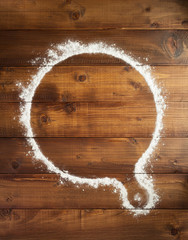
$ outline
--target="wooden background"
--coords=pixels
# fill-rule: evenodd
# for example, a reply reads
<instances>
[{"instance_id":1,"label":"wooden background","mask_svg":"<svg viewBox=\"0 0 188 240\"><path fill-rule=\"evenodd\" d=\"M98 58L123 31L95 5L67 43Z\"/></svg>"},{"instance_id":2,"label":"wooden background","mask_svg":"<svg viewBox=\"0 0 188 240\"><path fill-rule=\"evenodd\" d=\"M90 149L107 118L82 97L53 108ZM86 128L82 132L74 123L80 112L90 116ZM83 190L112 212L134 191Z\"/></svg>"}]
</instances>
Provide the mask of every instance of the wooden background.
<instances>
[{"instance_id":1,"label":"wooden background","mask_svg":"<svg viewBox=\"0 0 188 240\"><path fill-rule=\"evenodd\" d=\"M144 240L148 239L159 240L188 240L188 67L188 0L182 0L69 0L0 0L0 198L0 240L54 240L58 239L69 240L75 239L80 240ZM153 167L148 167L147 171L153 175L161 201L149 215L135 218L127 210L121 209L121 203L118 196L108 187L95 190L87 187L78 188L69 182L59 185L58 178L55 174L50 174L41 163L34 163L27 152L31 150L27 145L22 128L19 123L19 90L15 83L20 82L24 85L36 71L40 61L32 65L31 60L37 57L44 57L49 45L63 42L68 39L80 40L85 43L101 40L109 44L115 44L129 53L142 62L150 64L158 82L164 87L168 106L165 117L163 138L152 159ZM140 189L133 176L134 164L141 155L146 150L151 139L154 128L156 114L152 95L143 79L134 69L115 58L99 54L92 56L86 54L71 58L55 67L44 78L35 95L32 110L32 126L36 135L36 139L45 155L49 157L57 166L79 176L96 177L115 177L124 183L129 192L129 199L134 206L143 206L147 200L145 191ZM141 195L143 200L139 203L134 200L134 196L138 191Z\"/></svg>"}]
</instances>

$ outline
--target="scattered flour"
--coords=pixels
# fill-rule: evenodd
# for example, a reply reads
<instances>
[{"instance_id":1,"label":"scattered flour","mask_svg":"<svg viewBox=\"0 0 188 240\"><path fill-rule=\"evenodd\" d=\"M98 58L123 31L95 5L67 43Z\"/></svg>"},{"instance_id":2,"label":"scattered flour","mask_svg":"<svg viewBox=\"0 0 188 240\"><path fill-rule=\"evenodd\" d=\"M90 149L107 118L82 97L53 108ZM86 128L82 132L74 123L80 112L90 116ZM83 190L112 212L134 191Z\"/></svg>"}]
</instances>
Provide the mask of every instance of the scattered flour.
<instances>
[{"instance_id":1,"label":"scattered flour","mask_svg":"<svg viewBox=\"0 0 188 240\"><path fill-rule=\"evenodd\" d=\"M145 169L150 160L151 156L159 142L161 130L163 129L163 122L162 122L166 106L164 98L162 95L160 85L159 87L151 74L151 68L147 65L142 66L139 62L135 60L130 56L126 54L123 50L119 49L114 45L110 46L102 42L84 44L78 41L68 41L64 43L53 47L48 52L48 58L43 59L43 63L39 68L37 73L31 77L31 81L29 82L27 87L21 87L21 92L20 97L23 101L20 107L21 114L20 119L21 124L25 127L25 135L27 138L28 143L32 148L34 158L44 163L49 171L58 174L62 180L68 180L77 185L87 185L97 189L100 186L111 186L114 188L114 192L118 192L120 196L120 200L122 201L122 207L130 210L135 215L149 214L150 209L154 208L159 198L157 194L154 190L153 179L146 173ZM44 76L53 68L53 66L75 55L84 54L84 53L91 54L95 54L100 53L109 55L122 60L130 65L138 71L144 78L152 92L155 103L157 116L156 119L155 128L152 139L148 148L137 161L134 171L136 179L139 185L147 191L148 195L148 200L146 205L142 209L136 208L129 202L127 190L122 183L115 178L108 178L110 177L92 179L90 178L83 178L75 176L66 171L61 170L57 167L43 154L34 138L34 134L31 125L31 114L32 100L36 90Z\"/></svg>"},{"instance_id":2,"label":"scattered flour","mask_svg":"<svg viewBox=\"0 0 188 240\"><path fill-rule=\"evenodd\" d=\"M135 201L140 202L142 199L140 194L138 192L136 195L135 193L134 199Z\"/></svg>"}]
</instances>

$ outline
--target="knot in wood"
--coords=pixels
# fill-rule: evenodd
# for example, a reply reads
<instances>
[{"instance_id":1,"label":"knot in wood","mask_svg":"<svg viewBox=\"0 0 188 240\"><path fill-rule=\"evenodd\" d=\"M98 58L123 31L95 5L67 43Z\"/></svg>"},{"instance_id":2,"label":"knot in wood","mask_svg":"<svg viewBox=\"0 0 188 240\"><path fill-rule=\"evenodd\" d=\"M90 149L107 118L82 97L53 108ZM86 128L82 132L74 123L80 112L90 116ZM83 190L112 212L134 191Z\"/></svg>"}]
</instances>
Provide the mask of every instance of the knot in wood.
<instances>
[{"instance_id":1,"label":"knot in wood","mask_svg":"<svg viewBox=\"0 0 188 240\"><path fill-rule=\"evenodd\" d=\"M17 169L19 167L19 163L17 161L13 161L12 163L12 167L13 169Z\"/></svg>"},{"instance_id":2,"label":"knot in wood","mask_svg":"<svg viewBox=\"0 0 188 240\"><path fill-rule=\"evenodd\" d=\"M49 123L50 122L50 118L47 116L43 114L44 115L41 115L40 119L42 123Z\"/></svg>"},{"instance_id":3,"label":"knot in wood","mask_svg":"<svg viewBox=\"0 0 188 240\"><path fill-rule=\"evenodd\" d=\"M151 25L152 28L158 28L159 26L160 25L156 22L153 22Z\"/></svg>"},{"instance_id":4,"label":"knot in wood","mask_svg":"<svg viewBox=\"0 0 188 240\"><path fill-rule=\"evenodd\" d=\"M78 79L80 82L84 82L87 78L85 74L81 75L78 77Z\"/></svg>"},{"instance_id":5,"label":"knot in wood","mask_svg":"<svg viewBox=\"0 0 188 240\"><path fill-rule=\"evenodd\" d=\"M70 13L72 14L70 15L71 19L76 20L78 20L79 19L81 14L80 15L80 11L77 10Z\"/></svg>"},{"instance_id":6,"label":"knot in wood","mask_svg":"<svg viewBox=\"0 0 188 240\"><path fill-rule=\"evenodd\" d=\"M76 111L76 104L74 103L66 103L63 108L65 112L69 114Z\"/></svg>"},{"instance_id":7,"label":"knot in wood","mask_svg":"<svg viewBox=\"0 0 188 240\"><path fill-rule=\"evenodd\" d=\"M137 144L138 143L136 139L132 137L128 139L130 140L129 141L133 144Z\"/></svg>"},{"instance_id":8,"label":"knot in wood","mask_svg":"<svg viewBox=\"0 0 188 240\"><path fill-rule=\"evenodd\" d=\"M151 10L151 8L150 7L146 7L145 10L146 12L150 12Z\"/></svg>"},{"instance_id":9,"label":"knot in wood","mask_svg":"<svg viewBox=\"0 0 188 240\"><path fill-rule=\"evenodd\" d=\"M2 209L0 212L0 216L2 217L6 217L11 215L12 209Z\"/></svg>"},{"instance_id":10,"label":"knot in wood","mask_svg":"<svg viewBox=\"0 0 188 240\"><path fill-rule=\"evenodd\" d=\"M184 20L183 22L182 20L182 24L184 27L188 27L188 20Z\"/></svg>"},{"instance_id":11,"label":"knot in wood","mask_svg":"<svg viewBox=\"0 0 188 240\"><path fill-rule=\"evenodd\" d=\"M130 84L135 90L142 89L142 87L141 83L133 81L134 80L130 80L129 82Z\"/></svg>"},{"instance_id":12,"label":"knot in wood","mask_svg":"<svg viewBox=\"0 0 188 240\"><path fill-rule=\"evenodd\" d=\"M175 236L176 235L179 233L179 229L172 227L171 231L171 235Z\"/></svg>"},{"instance_id":13,"label":"knot in wood","mask_svg":"<svg viewBox=\"0 0 188 240\"><path fill-rule=\"evenodd\" d=\"M166 51L171 58L177 58L182 54L183 50L183 42L181 38L175 33L170 33L172 34L169 34L165 37L163 45L164 50Z\"/></svg>"}]
</instances>

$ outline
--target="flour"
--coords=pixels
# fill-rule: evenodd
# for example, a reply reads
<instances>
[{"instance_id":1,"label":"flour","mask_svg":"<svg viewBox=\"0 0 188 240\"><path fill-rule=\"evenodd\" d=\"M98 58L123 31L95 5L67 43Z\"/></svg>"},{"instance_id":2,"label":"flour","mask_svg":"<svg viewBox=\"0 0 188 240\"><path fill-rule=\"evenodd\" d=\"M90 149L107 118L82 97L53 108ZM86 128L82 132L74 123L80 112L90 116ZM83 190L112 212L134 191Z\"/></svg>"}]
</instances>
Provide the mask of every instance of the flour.
<instances>
[{"instance_id":1,"label":"flour","mask_svg":"<svg viewBox=\"0 0 188 240\"><path fill-rule=\"evenodd\" d=\"M140 194L138 192L136 195L135 193L134 199L135 201L140 202L142 199Z\"/></svg>"},{"instance_id":2,"label":"flour","mask_svg":"<svg viewBox=\"0 0 188 240\"><path fill-rule=\"evenodd\" d=\"M109 46L102 42L84 44L77 41L67 41L67 42L53 47L47 53L48 57L43 60L43 64L39 67L38 71L31 79L27 87L21 87L21 92L20 97L24 102L20 107L21 114L20 119L21 124L25 127L25 135L27 138L28 144L32 147L33 155L35 159L44 163L49 171L58 174L62 180L67 180L77 185L85 185L97 188L100 186L112 186L114 190L112 191L119 193L120 199L122 202L122 207L128 209L136 215L148 214L150 209L154 208L159 198L157 194L154 190L153 180L152 177L147 174L145 169L150 160L151 156L159 142L161 130L163 129L163 117L166 106L165 101L161 93L161 89L157 84L151 74L151 68L147 65L141 66L141 64L130 56L126 54L123 50L119 49L113 45ZM144 152L135 165L134 174L135 174L135 178L140 186L148 192L148 200L146 204L142 209L136 208L129 202L127 190L122 183L115 178L108 178L110 177L92 179L90 178L84 178L75 176L66 171L61 170L57 167L43 154L34 138L34 134L31 125L31 113L32 101L36 90L44 76L53 68L53 66L73 56L86 53L87 54L106 54L122 60L130 65L138 71L143 76L149 87L153 95L157 114L154 133L148 149Z\"/></svg>"}]
</instances>

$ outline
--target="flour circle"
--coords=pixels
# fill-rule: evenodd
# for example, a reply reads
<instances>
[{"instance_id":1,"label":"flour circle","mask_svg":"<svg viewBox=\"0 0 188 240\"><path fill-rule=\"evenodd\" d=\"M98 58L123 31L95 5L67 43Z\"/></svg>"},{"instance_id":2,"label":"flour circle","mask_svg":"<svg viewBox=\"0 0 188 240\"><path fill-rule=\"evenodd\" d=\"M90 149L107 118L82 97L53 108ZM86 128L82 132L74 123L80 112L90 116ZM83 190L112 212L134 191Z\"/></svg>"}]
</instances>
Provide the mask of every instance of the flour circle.
<instances>
[{"instance_id":1,"label":"flour circle","mask_svg":"<svg viewBox=\"0 0 188 240\"><path fill-rule=\"evenodd\" d=\"M35 159L44 163L49 171L58 174L60 178L65 179L77 185L87 185L97 189L100 186L113 186L114 192L118 192L122 203L122 207L128 209L136 215L147 214L150 209L154 208L159 198L158 194L154 191L153 178L147 174L145 169L150 160L151 157L159 142L161 131L163 128L163 117L166 106L165 101L161 93L161 89L157 84L151 73L151 68L147 65L143 65L128 55L122 50L113 45L108 45L102 42L84 44L78 41L69 41L66 42L53 47L47 53L48 57L42 61L44 62L39 68L36 74L31 79L27 87L21 89L20 97L24 102L20 107L21 112L20 121L23 126L24 126L28 144L32 147L33 155ZM40 148L34 138L34 134L31 125L31 111L32 101L36 90L45 75L57 64L71 57L82 54L100 54L98 53L108 55L122 60L138 71L143 76L153 95L157 116L156 115L155 129L153 133L153 137L148 148L147 149L138 160L135 165L134 174L135 178L140 186L146 190L148 194L148 198L147 202L143 208L136 208L129 202L127 190L122 183L115 178L103 177L105 178L84 178L75 176L64 170L62 170L55 166L51 160L43 154Z\"/></svg>"}]
</instances>

